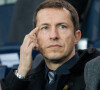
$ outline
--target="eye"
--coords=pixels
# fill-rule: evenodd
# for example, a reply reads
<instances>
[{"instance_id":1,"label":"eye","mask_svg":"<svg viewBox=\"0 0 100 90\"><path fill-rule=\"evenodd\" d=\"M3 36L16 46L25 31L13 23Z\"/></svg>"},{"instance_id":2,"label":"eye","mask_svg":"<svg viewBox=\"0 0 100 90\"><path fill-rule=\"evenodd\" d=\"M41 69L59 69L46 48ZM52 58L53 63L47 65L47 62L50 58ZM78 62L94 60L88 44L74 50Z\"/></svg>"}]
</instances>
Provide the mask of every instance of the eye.
<instances>
[{"instance_id":1,"label":"eye","mask_svg":"<svg viewBox=\"0 0 100 90\"><path fill-rule=\"evenodd\" d=\"M68 28L64 25L60 25L60 28L63 29Z\"/></svg>"},{"instance_id":2,"label":"eye","mask_svg":"<svg viewBox=\"0 0 100 90\"><path fill-rule=\"evenodd\" d=\"M49 27L45 26L40 29L42 30L47 30L48 28Z\"/></svg>"}]
</instances>

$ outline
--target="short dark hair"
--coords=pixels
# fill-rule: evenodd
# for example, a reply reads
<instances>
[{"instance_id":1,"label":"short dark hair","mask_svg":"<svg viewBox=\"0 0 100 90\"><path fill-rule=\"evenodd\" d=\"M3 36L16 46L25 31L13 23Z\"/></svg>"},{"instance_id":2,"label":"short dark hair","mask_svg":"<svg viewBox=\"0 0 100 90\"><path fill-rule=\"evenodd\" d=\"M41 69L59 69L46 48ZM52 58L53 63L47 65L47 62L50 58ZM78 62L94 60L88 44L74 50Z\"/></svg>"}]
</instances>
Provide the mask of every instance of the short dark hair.
<instances>
[{"instance_id":1,"label":"short dark hair","mask_svg":"<svg viewBox=\"0 0 100 90\"><path fill-rule=\"evenodd\" d=\"M40 4L37 8L35 13L34 14L33 20L34 22L34 27L36 27L37 20L36 19L38 11L42 10L40 9L51 8L64 8L70 12L72 21L74 26L74 29L75 31L79 29L79 18L78 14L76 10L71 4L64 0L46 0Z\"/></svg>"}]
</instances>

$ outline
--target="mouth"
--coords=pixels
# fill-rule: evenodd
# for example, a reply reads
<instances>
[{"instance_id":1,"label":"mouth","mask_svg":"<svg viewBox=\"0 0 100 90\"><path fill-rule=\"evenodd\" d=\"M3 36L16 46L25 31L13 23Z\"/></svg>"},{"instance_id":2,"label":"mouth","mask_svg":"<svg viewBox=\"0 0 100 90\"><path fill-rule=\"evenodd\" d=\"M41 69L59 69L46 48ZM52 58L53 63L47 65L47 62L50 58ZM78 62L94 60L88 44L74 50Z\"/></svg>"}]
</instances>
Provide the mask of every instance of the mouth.
<instances>
[{"instance_id":1,"label":"mouth","mask_svg":"<svg viewBox=\"0 0 100 90\"><path fill-rule=\"evenodd\" d=\"M55 45L51 45L47 47L49 48L59 48L63 46L56 44Z\"/></svg>"}]
</instances>

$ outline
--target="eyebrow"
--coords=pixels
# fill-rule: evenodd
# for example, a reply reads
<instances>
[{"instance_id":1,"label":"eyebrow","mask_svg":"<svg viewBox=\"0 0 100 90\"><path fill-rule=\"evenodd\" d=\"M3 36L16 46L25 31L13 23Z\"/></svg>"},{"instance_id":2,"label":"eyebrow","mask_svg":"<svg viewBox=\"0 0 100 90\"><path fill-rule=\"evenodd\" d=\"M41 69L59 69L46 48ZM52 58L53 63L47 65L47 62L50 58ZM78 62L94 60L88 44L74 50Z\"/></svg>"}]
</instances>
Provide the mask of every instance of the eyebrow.
<instances>
[{"instance_id":1,"label":"eyebrow","mask_svg":"<svg viewBox=\"0 0 100 90\"><path fill-rule=\"evenodd\" d=\"M63 22L59 23L56 25L66 24L67 26L67 23Z\"/></svg>"},{"instance_id":2,"label":"eyebrow","mask_svg":"<svg viewBox=\"0 0 100 90\"><path fill-rule=\"evenodd\" d=\"M50 25L48 23L45 23L41 24L41 26L44 25Z\"/></svg>"},{"instance_id":3,"label":"eyebrow","mask_svg":"<svg viewBox=\"0 0 100 90\"><path fill-rule=\"evenodd\" d=\"M65 22L59 22L61 23L57 23L57 25L66 24L67 26L67 23ZM43 25L51 25L47 23L43 23L42 25L41 23L41 27Z\"/></svg>"}]
</instances>

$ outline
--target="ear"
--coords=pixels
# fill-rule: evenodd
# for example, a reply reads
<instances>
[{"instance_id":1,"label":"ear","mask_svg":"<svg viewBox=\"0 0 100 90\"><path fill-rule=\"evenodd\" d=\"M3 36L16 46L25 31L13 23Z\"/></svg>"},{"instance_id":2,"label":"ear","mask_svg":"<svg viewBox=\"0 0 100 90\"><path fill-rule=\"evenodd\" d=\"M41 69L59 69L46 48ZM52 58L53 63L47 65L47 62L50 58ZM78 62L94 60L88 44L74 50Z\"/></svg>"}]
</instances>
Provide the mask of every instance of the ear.
<instances>
[{"instance_id":1,"label":"ear","mask_svg":"<svg viewBox=\"0 0 100 90\"><path fill-rule=\"evenodd\" d=\"M81 32L82 31L78 30L75 32L75 43L76 45L81 38Z\"/></svg>"}]
</instances>

